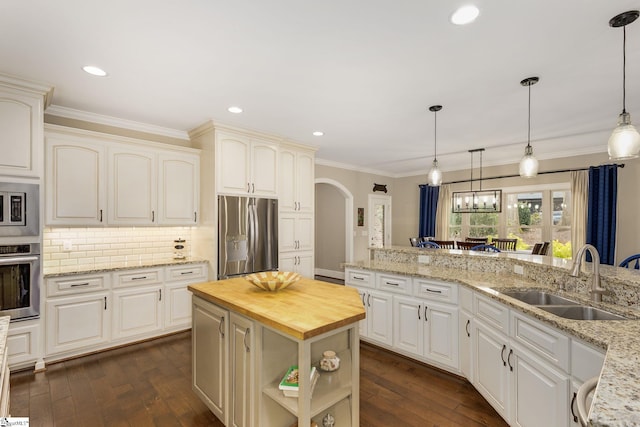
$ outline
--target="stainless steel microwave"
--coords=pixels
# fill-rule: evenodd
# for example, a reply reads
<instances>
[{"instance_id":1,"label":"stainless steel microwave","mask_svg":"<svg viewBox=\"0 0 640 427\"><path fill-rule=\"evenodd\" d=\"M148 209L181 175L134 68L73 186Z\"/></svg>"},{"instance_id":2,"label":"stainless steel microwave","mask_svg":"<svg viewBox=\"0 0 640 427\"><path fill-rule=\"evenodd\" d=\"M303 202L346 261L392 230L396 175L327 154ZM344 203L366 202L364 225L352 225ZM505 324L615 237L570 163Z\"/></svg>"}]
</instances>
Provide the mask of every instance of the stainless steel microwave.
<instances>
[{"instance_id":1,"label":"stainless steel microwave","mask_svg":"<svg viewBox=\"0 0 640 427\"><path fill-rule=\"evenodd\" d=\"M0 237L31 236L39 236L40 232L39 227L39 184L34 184L18 183L0 182Z\"/></svg>"}]
</instances>

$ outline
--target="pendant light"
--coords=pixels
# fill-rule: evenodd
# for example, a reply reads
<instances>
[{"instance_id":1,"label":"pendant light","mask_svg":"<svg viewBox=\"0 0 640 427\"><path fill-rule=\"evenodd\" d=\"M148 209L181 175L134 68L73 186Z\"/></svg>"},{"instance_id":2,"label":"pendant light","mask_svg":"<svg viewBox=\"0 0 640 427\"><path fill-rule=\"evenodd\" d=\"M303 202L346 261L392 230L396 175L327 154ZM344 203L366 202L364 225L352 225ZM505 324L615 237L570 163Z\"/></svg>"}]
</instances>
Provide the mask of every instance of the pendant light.
<instances>
[{"instance_id":1,"label":"pendant light","mask_svg":"<svg viewBox=\"0 0 640 427\"><path fill-rule=\"evenodd\" d=\"M617 127L614 129L608 141L608 152L610 160L620 160L640 157L640 135L631 122L630 116L626 109L626 26L636 20L640 14L637 10L622 13L614 17L609 21L609 25L614 28L623 27L623 108L619 118Z\"/></svg>"},{"instance_id":2,"label":"pendant light","mask_svg":"<svg viewBox=\"0 0 640 427\"><path fill-rule=\"evenodd\" d=\"M520 81L520 85L528 87L528 130L527 145L525 148L525 155L521 160L519 166L519 173L521 177L528 178L537 177L539 164L537 159L533 155L533 149L530 144L531 124L531 86L535 84L539 81L539 77L530 77Z\"/></svg>"},{"instance_id":3,"label":"pendant light","mask_svg":"<svg viewBox=\"0 0 640 427\"><path fill-rule=\"evenodd\" d=\"M434 105L428 108L430 111L434 112L434 158L431 169L428 174L428 184L432 186L440 186L442 181L442 172L439 168L437 157L437 112L442 109L442 105Z\"/></svg>"}]
</instances>

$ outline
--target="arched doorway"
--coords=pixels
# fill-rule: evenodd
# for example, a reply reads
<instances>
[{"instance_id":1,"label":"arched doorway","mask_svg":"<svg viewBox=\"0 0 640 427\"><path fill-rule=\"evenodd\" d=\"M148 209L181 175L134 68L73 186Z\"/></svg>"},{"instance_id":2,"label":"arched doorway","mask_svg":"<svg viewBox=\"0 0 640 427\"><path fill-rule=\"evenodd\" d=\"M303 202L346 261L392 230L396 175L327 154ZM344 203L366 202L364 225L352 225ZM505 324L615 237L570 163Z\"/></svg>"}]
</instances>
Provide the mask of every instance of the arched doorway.
<instances>
[{"instance_id":1,"label":"arched doorway","mask_svg":"<svg viewBox=\"0 0 640 427\"><path fill-rule=\"evenodd\" d=\"M339 262L353 262L353 255L353 195L344 185L334 180L326 178L317 178L315 182L316 186L316 199L324 197L339 197L344 204L344 208L341 214L335 211L336 207L340 210L340 205L336 203L325 204L321 202L316 204L316 250L315 254L316 264L316 273L320 275L328 275L332 277L336 275L336 261L331 262L332 267L326 268L322 265L323 254L330 254L341 253L344 249L344 258ZM344 230L344 237L338 241L331 232L337 229ZM323 215L331 214L332 221L331 225L325 223ZM343 279L344 275L340 269L340 277L334 277ZM323 192L320 186L328 186ZM340 221L339 227L334 226Z\"/></svg>"}]
</instances>

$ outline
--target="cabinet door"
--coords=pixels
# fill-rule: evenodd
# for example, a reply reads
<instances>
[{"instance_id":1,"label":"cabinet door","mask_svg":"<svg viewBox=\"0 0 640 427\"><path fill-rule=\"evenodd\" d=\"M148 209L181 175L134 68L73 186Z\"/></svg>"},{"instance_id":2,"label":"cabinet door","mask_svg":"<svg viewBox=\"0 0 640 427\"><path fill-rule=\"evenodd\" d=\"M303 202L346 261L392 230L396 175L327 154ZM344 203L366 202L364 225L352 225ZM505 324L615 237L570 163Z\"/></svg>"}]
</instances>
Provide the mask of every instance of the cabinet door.
<instances>
[{"instance_id":1,"label":"cabinet door","mask_svg":"<svg viewBox=\"0 0 640 427\"><path fill-rule=\"evenodd\" d=\"M27 363L32 363L42 357L39 343L40 331L40 324L27 321L25 322L15 322L10 324L7 339L7 343L8 363L11 368Z\"/></svg>"},{"instance_id":2,"label":"cabinet door","mask_svg":"<svg viewBox=\"0 0 640 427\"><path fill-rule=\"evenodd\" d=\"M187 283L166 284L164 288L165 291L163 296L164 300L164 324L165 330L184 329L191 327L192 314L191 307L191 293L187 288Z\"/></svg>"},{"instance_id":3,"label":"cabinet door","mask_svg":"<svg viewBox=\"0 0 640 427\"><path fill-rule=\"evenodd\" d=\"M313 279L315 275L314 272L314 257L313 253L307 252L300 252L296 255L297 257L297 265L295 271L304 277Z\"/></svg>"},{"instance_id":4,"label":"cabinet door","mask_svg":"<svg viewBox=\"0 0 640 427\"><path fill-rule=\"evenodd\" d=\"M219 132L216 135L216 180L218 193L223 193L240 194L245 195L251 192L250 159L251 143L247 138L236 135Z\"/></svg>"},{"instance_id":5,"label":"cabinet door","mask_svg":"<svg viewBox=\"0 0 640 427\"><path fill-rule=\"evenodd\" d=\"M472 324L473 320L471 315L466 310L460 310L459 315L458 329L459 353L460 373L473 384L472 365L473 356L472 333Z\"/></svg>"},{"instance_id":6,"label":"cabinet door","mask_svg":"<svg viewBox=\"0 0 640 427\"><path fill-rule=\"evenodd\" d=\"M280 149L278 171L279 179L278 196L279 210L289 212L297 211L296 188L296 167L297 169L296 154L294 151Z\"/></svg>"},{"instance_id":7,"label":"cabinet door","mask_svg":"<svg viewBox=\"0 0 640 427\"><path fill-rule=\"evenodd\" d=\"M255 343L253 322L243 317L230 313L230 361L231 365L230 392L230 404L229 425L236 427L252 427L254 423L254 392L253 388Z\"/></svg>"},{"instance_id":8,"label":"cabinet door","mask_svg":"<svg viewBox=\"0 0 640 427\"><path fill-rule=\"evenodd\" d=\"M277 148L272 144L259 142L254 140L251 146L251 194L256 196L277 197Z\"/></svg>"},{"instance_id":9,"label":"cabinet door","mask_svg":"<svg viewBox=\"0 0 640 427\"><path fill-rule=\"evenodd\" d=\"M199 157L195 155L180 155L173 153L171 154L159 154L158 208L158 223L169 225L195 225L198 219L199 199Z\"/></svg>"},{"instance_id":10,"label":"cabinet door","mask_svg":"<svg viewBox=\"0 0 640 427\"><path fill-rule=\"evenodd\" d=\"M279 240L278 241L279 251L284 252L296 251L298 248L298 243L296 237L297 218L295 214L279 216L278 229Z\"/></svg>"},{"instance_id":11,"label":"cabinet door","mask_svg":"<svg viewBox=\"0 0 640 427\"><path fill-rule=\"evenodd\" d=\"M314 228L315 226L313 216L300 215L296 218L295 237L297 244L297 249L303 251L310 251L314 250Z\"/></svg>"},{"instance_id":12,"label":"cabinet door","mask_svg":"<svg viewBox=\"0 0 640 427\"><path fill-rule=\"evenodd\" d=\"M13 91L9 92L0 90L0 154L0 175L25 176L32 176L39 177L42 172L43 114L43 96L22 95Z\"/></svg>"},{"instance_id":13,"label":"cabinet door","mask_svg":"<svg viewBox=\"0 0 640 427\"><path fill-rule=\"evenodd\" d=\"M229 312L195 297L193 298L192 363L193 370L192 374L193 390L216 416L226 425L227 407L227 397L226 392L228 381L228 372Z\"/></svg>"},{"instance_id":14,"label":"cabinet door","mask_svg":"<svg viewBox=\"0 0 640 427\"><path fill-rule=\"evenodd\" d=\"M393 311L392 297L385 293L374 291L369 291L366 299L368 322L368 337L372 339L388 345L393 345L393 335L392 337L393 328L392 309Z\"/></svg>"},{"instance_id":15,"label":"cabinet door","mask_svg":"<svg viewBox=\"0 0 640 427\"><path fill-rule=\"evenodd\" d=\"M109 323L107 299L107 292L98 293L79 296L52 298L46 302L46 355L54 354L74 350L106 343L109 339Z\"/></svg>"},{"instance_id":16,"label":"cabinet door","mask_svg":"<svg viewBox=\"0 0 640 427\"><path fill-rule=\"evenodd\" d=\"M160 332L163 326L162 321L162 288L157 286L146 286L133 288L113 290L113 338L118 339L132 337L141 335L152 336L154 332Z\"/></svg>"},{"instance_id":17,"label":"cabinet door","mask_svg":"<svg viewBox=\"0 0 640 427\"><path fill-rule=\"evenodd\" d=\"M157 179L155 155L151 152L139 151L132 151L126 147L122 148L116 147L109 152L109 186L108 190L110 203L108 220L110 225L151 225L157 223Z\"/></svg>"},{"instance_id":18,"label":"cabinet door","mask_svg":"<svg viewBox=\"0 0 640 427\"><path fill-rule=\"evenodd\" d=\"M297 154L296 181L296 189L298 208L297 210L302 213L314 213L314 199L315 179L314 168L315 162L313 154L302 152Z\"/></svg>"},{"instance_id":19,"label":"cabinet door","mask_svg":"<svg viewBox=\"0 0 640 427\"><path fill-rule=\"evenodd\" d=\"M475 363L473 369L475 379L474 384L476 388L494 408L500 415L508 421L508 411L510 403L508 386L509 382L509 370L507 366L507 359L509 350L507 338L501 334L484 325L476 319L473 329L473 336L475 355Z\"/></svg>"},{"instance_id":20,"label":"cabinet door","mask_svg":"<svg viewBox=\"0 0 640 427\"><path fill-rule=\"evenodd\" d=\"M510 419L511 424L525 427L532 426L569 426L569 412L570 401L569 399L570 381L567 375L554 367L549 363L514 348L508 359L508 368L513 367L511 392L514 402Z\"/></svg>"},{"instance_id":21,"label":"cabinet door","mask_svg":"<svg viewBox=\"0 0 640 427\"><path fill-rule=\"evenodd\" d=\"M105 150L104 145L85 140L78 143L66 141L61 137L53 136L47 136L46 157L46 223L50 225L103 225L106 218L106 187Z\"/></svg>"},{"instance_id":22,"label":"cabinet door","mask_svg":"<svg viewBox=\"0 0 640 427\"><path fill-rule=\"evenodd\" d=\"M393 296L393 345L397 348L421 357L423 356L423 332L422 334L424 311L424 305L419 301L414 298L409 298Z\"/></svg>"},{"instance_id":23,"label":"cabinet door","mask_svg":"<svg viewBox=\"0 0 640 427\"><path fill-rule=\"evenodd\" d=\"M425 336L424 343L424 354L427 359L458 369L458 309L456 307L425 301L422 303L427 307L426 314L423 318L424 332Z\"/></svg>"},{"instance_id":24,"label":"cabinet door","mask_svg":"<svg viewBox=\"0 0 640 427\"><path fill-rule=\"evenodd\" d=\"M366 318L359 321L359 334L360 338L368 338L368 330L369 310L366 303L368 294L368 290L366 289L355 286L347 285L357 289L361 300L366 312Z\"/></svg>"}]
</instances>

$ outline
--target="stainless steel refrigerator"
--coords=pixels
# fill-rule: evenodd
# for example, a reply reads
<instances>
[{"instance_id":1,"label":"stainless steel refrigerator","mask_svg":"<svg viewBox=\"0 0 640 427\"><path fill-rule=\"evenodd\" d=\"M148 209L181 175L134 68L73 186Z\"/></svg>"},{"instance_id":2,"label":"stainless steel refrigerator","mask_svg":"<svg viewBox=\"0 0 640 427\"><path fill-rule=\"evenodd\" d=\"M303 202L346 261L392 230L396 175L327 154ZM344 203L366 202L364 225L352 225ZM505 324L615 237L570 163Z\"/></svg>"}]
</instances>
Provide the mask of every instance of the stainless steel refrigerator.
<instances>
[{"instance_id":1,"label":"stainless steel refrigerator","mask_svg":"<svg viewBox=\"0 0 640 427\"><path fill-rule=\"evenodd\" d=\"M218 196L218 280L238 275L243 275L260 271L278 270L278 203L277 199L231 196Z\"/></svg>"}]
</instances>

